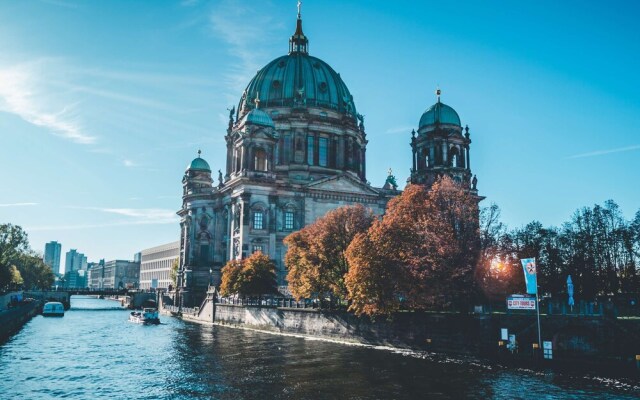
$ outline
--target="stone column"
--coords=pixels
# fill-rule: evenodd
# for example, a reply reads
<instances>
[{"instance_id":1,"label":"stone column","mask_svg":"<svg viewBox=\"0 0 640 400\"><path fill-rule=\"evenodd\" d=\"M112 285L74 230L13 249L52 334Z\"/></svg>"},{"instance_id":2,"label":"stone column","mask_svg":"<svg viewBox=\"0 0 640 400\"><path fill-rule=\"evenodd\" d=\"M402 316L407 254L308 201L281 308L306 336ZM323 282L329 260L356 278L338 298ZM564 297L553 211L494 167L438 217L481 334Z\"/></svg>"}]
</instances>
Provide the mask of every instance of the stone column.
<instances>
[{"instance_id":1,"label":"stone column","mask_svg":"<svg viewBox=\"0 0 640 400\"><path fill-rule=\"evenodd\" d=\"M448 163L448 147L446 142L443 142L442 145L442 149L443 155L442 153L443 159L443 165L445 165L445 167Z\"/></svg>"},{"instance_id":2,"label":"stone column","mask_svg":"<svg viewBox=\"0 0 640 400\"><path fill-rule=\"evenodd\" d=\"M470 161L469 150L469 146L467 146L465 147L466 159L466 164L467 170L470 170Z\"/></svg>"}]
</instances>

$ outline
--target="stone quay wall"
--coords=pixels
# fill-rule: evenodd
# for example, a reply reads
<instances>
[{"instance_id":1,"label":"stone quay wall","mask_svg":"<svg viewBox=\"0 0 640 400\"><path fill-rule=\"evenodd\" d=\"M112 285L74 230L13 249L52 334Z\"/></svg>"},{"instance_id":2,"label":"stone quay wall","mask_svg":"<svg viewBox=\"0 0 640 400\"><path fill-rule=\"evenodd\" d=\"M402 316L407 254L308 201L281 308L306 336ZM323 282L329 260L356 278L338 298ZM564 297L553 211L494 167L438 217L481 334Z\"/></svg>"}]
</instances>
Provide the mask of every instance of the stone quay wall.
<instances>
[{"instance_id":1,"label":"stone quay wall","mask_svg":"<svg viewBox=\"0 0 640 400\"><path fill-rule=\"evenodd\" d=\"M41 312L42 304L40 301L32 301L23 303L13 308L0 311L0 343L3 342L16 332L33 317Z\"/></svg>"},{"instance_id":2,"label":"stone quay wall","mask_svg":"<svg viewBox=\"0 0 640 400\"><path fill-rule=\"evenodd\" d=\"M359 317L349 313L318 310L215 304L214 324L248 328L272 332L295 334L348 342L424 350L447 353L491 357L503 356L507 352L505 343L501 343L501 329L508 329L509 334L515 334L518 347L512 352L514 357L526 358L534 355L533 343L537 342L538 333L535 312L528 315L435 313L423 312L403 312L395 314L391 319ZM640 355L640 321L615 319L600 316L590 317L583 316L541 315L542 341L552 341L554 360L576 361L585 360L598 363L625 363L634 365L636 355Z\"/></svg>"}]
</instances>

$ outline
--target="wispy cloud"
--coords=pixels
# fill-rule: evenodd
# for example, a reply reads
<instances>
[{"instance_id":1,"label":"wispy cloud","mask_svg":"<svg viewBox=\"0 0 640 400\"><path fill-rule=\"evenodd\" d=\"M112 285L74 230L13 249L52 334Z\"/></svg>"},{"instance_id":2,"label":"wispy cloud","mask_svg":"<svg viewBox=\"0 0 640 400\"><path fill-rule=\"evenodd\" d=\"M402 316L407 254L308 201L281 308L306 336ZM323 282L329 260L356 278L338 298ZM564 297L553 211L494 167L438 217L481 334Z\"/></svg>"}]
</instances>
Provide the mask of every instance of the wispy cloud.
<instances>
[{"instance_id":1,"label":"wispy cloud","mask_svg":"<svg viewBox=\"0 0 640 400\"><path fill-rule=\"evenodd\" d=\"M216 81L209 78L195 76L191 73L180 74L178 73L160 73L151 70L147 71L130 71L114 69L96 68L76 68L72 72L96 78L105 79L113 81L119 81L141 85L165 85L208 87L215 87L220 85ZM161 68L160 65L155 68Z\"/></svg>"},{"instance_id":2,"label":"wispy cloud","mask_svg":"<svg viewBox=\"0 0 640 400\"><path fill-rule=\"evenodd\" d=\"M90 209L113 214L134 218L143 221L155 221L158 223L163 223L159 221L173 222L177 222L178 218L174 210L155 208L143 208L139 209L129 208L98 208L88 207L84 209Z\"/></svg>"},{"instance_id":3,"label":"wispy cloud","mask_svg":"<svg viewBox=\"0 0 640 400\"><path fill-rule=\"evenodd\" d=\"M572 159L590 157L616 153L640 150L640 145L634 145L630 146L618 148L605 150L594 151L592 152L578 154L567 157L568 159Z\"/></svg>"},{"instance_id":4,"label":"wispy cloud","mask_svg":"<svg viewBox=\"0 0 640 400\"><path fill-rule=\"evenodd\" d=\"M259 49L266 47L263 45L272 39L273 33L284 28L280 21L275 21L262 9L268 5L262 2L257 9L252 8L245 2L227 0L223 2L211 12L210 19L213 32L229 45L231 54L241 61L226 76L230 92L230 100L235 101L236 98L256 72L263 64L267 55Z\"/></svg>"},{"instance_id":5,"label":"wispy cloud","mask_svg":"<svg viewBox=\"0 0 640 400\"><path fill-rule=\"evenodd\" d=\"M385 131L385 135L386 134L410 133L414 128L415 130L415 126L407 125L402 125L404 126L398 126L389 128Z\"/></svg>"},{"instance_id":6,"label":"wispy cloud","mask_svg":"<svg viewBox=\"0 0 640 400\"><path fill-rule=\"evenodd\" d=\"M100 208L99 210L108 213L123 215L127 217L138 218L145 220L166 221L176 222L178 219L175 210L170 210L162 208Z\"/></svg>"},{"instance_id":7,"label":"wispy cloud","mask_svg":"<svg viewBox=\"0 0 640 400\"><path fill-rule=\"evenodd\" d=\"M20 64L0 69L0 111L11 113L36 126L45 128L52 133L77 143L84 144L90 144L95 142L96 138L84 132L75 109L78 104L73 102L61 103L59 98L55 98L45 91L46 79L43 66L47 61L36 61L36 62Z\"/></svg>"},{"instance_id":8,"label":"wispy cloud","mask_svg":"<svg viewBox=\"0 0 640 400\"><path fill-rule=\"evenodd\" d=\"M128 159L124 159L122 162L122 163L124 166L129 168L136 167L139 165L133 161Z\"/></svg>"},{"instance_id":9,"label":"wispy cloud","mask_svg":"<svg viewBox=\"0 0 640 400\"><path fill-rule=\"evenodd\" d=\"M38 205L38 203L32 202L24 202L20 203L8 203L0 204L0 207L15 207L30 206L34 206Z\"/></svg>"},{"instance_id":10,"label":"wispy cloud","mask_svg":"<svg viewBox=\"0 0 640 400\"><path fill-rule=\"evenodd\" d=\"M147 225L164 224L177 224L179 219L174 210L155 208L110 208L70 206L66 208L81 210L91 210L123 217L117 220L101 222L97 223L60 225L52 225L30 226L24 227L28 231L43 231L66 230L93 229L122 226Z\"/></svg>"},{"instance_id":11,"label":"wispy cloud","mask_svg":"<svg viewBox=\"0 0 640 400\"><path fill-rule=\"evenodd\" d=\"M123 226L150 225L172 224L176 224L177 220L135 220L131 221L119 221L103 223L91 224L60 225L27 226L24 227L26 231L30 232L35 231L52 231L71 230L94 229Z\"/></svg>"}]
</instances>

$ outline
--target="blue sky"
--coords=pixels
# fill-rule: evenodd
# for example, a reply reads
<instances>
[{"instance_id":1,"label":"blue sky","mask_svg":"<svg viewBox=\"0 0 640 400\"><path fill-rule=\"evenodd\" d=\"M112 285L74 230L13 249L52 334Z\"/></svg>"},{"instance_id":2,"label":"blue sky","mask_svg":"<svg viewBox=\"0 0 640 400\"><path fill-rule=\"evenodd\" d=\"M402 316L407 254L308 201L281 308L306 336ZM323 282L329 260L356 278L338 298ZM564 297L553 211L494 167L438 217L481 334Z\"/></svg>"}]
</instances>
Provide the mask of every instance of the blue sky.
<instances>
[{"instance_id":1,"label":"blue sky","mask_svg":"<svg viewBox=\"0 0 640 400\"><path fill-rule=\"evenodd\" d=\"M227 108L236 105L245 86L259 68L288 50L288 39L295 27L296 1L119 1L27 0L0 2L0 222L19 224L28 231L32 247L40 251L50 239L63 243L63 253L74 247L94 259L131 258L136 251L177 239L182 175L199 148L214 170L224 167ZM367 173L372 185L382 186L390 166L400 182L406 181L411 163L409 138L423 111L435 102L434 89L440 85L443 101L456 109L472 134L471 168L477 174L479 192L501 207L504 222L514 228L536 219L547 225L558 225L569 219L575 209L614 198L629 219L640 207L640 76L640 32L634 19L640 14L638 2L564 1L422 1L348 1L306 0L302 5L303 27L310 40L310 53L328 62L345 80L364 119L368 136Z\"/></svg>"}]
</instances>

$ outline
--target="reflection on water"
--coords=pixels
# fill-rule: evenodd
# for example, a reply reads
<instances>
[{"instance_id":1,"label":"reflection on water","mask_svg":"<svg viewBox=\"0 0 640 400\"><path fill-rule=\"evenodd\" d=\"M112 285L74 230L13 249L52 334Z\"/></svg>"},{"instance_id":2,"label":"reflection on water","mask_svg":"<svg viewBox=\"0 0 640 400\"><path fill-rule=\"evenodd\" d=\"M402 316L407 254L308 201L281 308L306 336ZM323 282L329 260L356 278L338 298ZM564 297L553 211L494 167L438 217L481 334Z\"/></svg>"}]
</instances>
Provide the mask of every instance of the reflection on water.
<instances>
[{"instance_id":1,"label":"reflection on water","mask_svg":"<svg viewBox=\"0 0 640 400\"><path fill-rule=\"evenodd\" d=\"M481 364L422 353L384 350L254 332L246 330L190 324L164 316L159 326L143 326L127 322L128 312L120 308L116 302L91 298L73 297L71 308L62 319L36 317L8 342L0 346L0 368L4 376L0 381L0 397L34 399L57 398L92 399L96 398L175 399L205 398L224 399L427 399L511 399L524 398L547 399L586 398L594 399L637 398L640 388L622 387L591 380L485 366Z\"/></svg>"}]
</instances>

